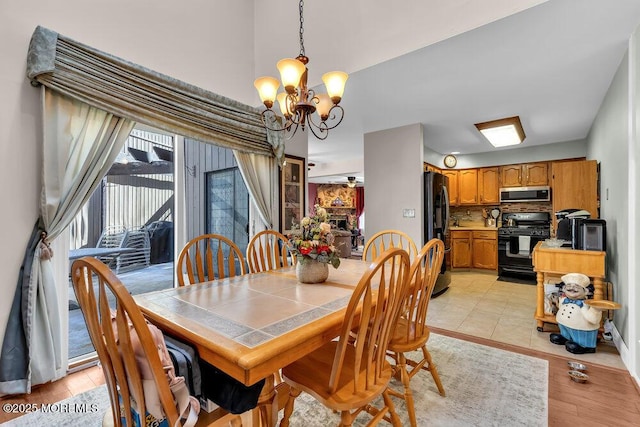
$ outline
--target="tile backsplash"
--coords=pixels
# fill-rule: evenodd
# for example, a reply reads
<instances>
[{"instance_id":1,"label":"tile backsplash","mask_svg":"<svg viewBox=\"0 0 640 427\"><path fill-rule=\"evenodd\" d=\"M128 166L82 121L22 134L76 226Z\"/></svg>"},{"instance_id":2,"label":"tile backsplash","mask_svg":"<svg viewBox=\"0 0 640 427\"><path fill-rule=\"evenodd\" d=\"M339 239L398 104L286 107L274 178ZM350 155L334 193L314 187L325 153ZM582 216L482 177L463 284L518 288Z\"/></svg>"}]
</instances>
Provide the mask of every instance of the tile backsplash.
<instances>
[{"instance_id":1,"label":"tile backsplash","mask_svg":"<svg viewBox=\"0 0 640 427\"><path fill-rule=\"evenodd\" d=\"M497 207L500 211L500 216L498 219L498 223L501 219L502 212L549 212L553 217L552 203L535 203L520 202L516 203L505 203L498 205L492 205L452 206L450 210L450 215L459 218L460 223L471 224L483 224L484 220L482 213L483 207L488 212Z\"/></svg>"}]
</instances>

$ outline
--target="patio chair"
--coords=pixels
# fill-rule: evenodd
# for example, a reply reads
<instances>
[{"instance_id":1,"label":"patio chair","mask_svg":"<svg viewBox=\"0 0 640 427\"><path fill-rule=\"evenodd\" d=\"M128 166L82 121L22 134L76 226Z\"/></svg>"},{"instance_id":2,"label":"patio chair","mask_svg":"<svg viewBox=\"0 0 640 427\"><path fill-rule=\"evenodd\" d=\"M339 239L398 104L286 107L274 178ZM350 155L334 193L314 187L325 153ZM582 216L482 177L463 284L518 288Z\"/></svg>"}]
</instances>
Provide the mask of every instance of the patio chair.
<instances>
[{"instance_id":1,"label":"patio chair","mask_svg":"<svg viewBox=\"0 0 640 427\"><path fill-rule=\"evenodd\" d=\"M216 234L203 234L189 241L180 252L176 266L177 277L179 286L183 286L228 277L246 274L247 270L244 257L236 244L224 236Z\"/></svg>"},{"instance_id":2,"label":"patio chair","mask_svg":"<svg viewBox=\"0 0 640 427\"><path fill-rule=\"evenodd\" d=\"M128 231L126 227L122 226L109 226L101 234L95 247L102 248L123 248L128 235ZM114 254L112 255L107 255L99 256L98 258L110 268L114 268L117 272L119 270L118 261L121 254Z\"/></svg>"},{"instance_id":3,"label":"patio chair","mask_svg":"<svg viewBox=\"0 0 640 427\"><path fill-rule=\"evenodd\" d=\"M116 260L116 272L117 274L123 271L129 271L134 269L148 267L150 264L150 256L151 248L149 231L144 227L128 230L121 247L134 249L133 251L120 254Z\"/></svg>"},{"instance_id":4,"label":"patio chair","mask_svg":"<svg viewBox=\"0 0 640 427\"><path fill-rule=\"evenodd\" d=\"M382 419L389 421L395 426L401 426L388 390L388 385L393 375L393 369L386 357L387 347L395 324L402 309L409 283L409 258L406 252L399 248L392 248L383 252L362 276L354 291L346 309L339 337L282 369L283 380L291 387L289 399L286 403L281 427L288 427L295 399L303 390L328 408L341 413L341 426L350 426L357 415L364 410L374 416L367 425L375 425ZM382 394L381 406L375 408L371 403ZM355 340L350 339L354 330Z\"/></svg>"}]
</instances>

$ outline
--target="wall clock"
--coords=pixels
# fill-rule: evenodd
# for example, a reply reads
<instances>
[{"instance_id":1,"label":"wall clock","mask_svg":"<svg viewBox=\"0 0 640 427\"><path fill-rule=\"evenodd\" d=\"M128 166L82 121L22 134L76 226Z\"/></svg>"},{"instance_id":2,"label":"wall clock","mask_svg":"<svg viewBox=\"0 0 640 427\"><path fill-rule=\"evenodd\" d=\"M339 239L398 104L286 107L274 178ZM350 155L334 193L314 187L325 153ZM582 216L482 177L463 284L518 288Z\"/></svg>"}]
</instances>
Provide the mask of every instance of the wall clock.
<instances>
[{"instance_id":1,"label":"wall clock","mask_svg":"<svg viewBox=\"0 0 640 427\"><path fill-rule=\"evenodd\" d=\"M444 165L449 168L453 168L456 166L457 162L457 160L455 156L451 154L444 156Z\"/></svg>"}]
</instances>

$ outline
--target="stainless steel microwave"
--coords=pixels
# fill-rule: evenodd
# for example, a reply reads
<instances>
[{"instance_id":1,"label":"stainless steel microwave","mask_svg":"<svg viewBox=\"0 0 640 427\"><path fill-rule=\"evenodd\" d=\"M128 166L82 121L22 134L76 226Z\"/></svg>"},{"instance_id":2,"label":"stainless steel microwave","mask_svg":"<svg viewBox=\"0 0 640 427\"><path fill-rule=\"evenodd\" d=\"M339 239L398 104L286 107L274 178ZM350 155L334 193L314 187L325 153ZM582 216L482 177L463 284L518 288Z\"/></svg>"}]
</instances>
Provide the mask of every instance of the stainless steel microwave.
<instances>
[{"instance_id":1,"label":"stainless steel microwave","mask_svg":"<svg viewBox=\"0 0 640 427\"><path fill-rule=\"evenodd\" d=\"M537 186L533 187L520 187L500 188L500 203L525 202L547 202L551 200L550 196L551 194L550 186Z\"/></svg>"}]
</instances>

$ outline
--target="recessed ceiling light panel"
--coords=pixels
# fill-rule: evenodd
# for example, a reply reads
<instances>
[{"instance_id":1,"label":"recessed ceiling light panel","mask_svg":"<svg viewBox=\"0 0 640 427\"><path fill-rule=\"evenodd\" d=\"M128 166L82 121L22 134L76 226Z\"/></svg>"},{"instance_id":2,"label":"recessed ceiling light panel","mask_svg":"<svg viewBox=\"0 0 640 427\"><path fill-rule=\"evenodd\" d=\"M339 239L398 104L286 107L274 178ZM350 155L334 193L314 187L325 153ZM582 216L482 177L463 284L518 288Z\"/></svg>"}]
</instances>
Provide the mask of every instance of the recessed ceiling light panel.
<instances>
[{"instance_id":1,"label":"recessed ceiling light panel","mask_svg":"<svg viewBox=\"0 0 640 427\"><path fill-rule=\"evenodd\" d=\"M518 116L475 124L476 127L491 144L495 147L501 147L520 144L526 138L522 125Z\"/></svg>"}]
</instances>

